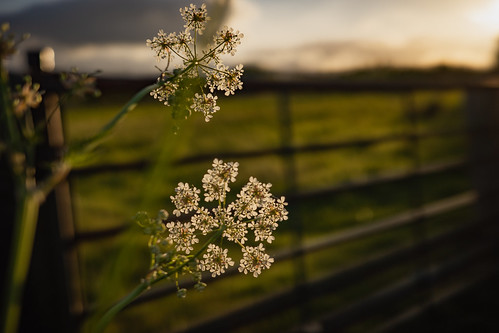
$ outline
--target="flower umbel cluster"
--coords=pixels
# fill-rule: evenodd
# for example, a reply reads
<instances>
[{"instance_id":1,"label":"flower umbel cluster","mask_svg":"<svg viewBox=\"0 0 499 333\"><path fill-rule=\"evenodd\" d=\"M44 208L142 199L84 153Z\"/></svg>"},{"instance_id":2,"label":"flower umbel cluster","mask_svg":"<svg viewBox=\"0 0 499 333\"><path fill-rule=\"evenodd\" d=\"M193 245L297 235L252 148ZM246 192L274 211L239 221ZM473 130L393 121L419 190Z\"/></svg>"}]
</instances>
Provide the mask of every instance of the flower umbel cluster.
<instances>
[{"instance_id":1,"label":"flower umbel cluster","mask_svg":"<svg viewBox=\"0 0 499 333\"><path fill-rule=\"evenodd\" d=\"M19 117L23 115L28 109L38 107L42 100L42 92L39 91L40 87L39 83L33 83L30 76L26 76L24 79L25 83L21 87L20 85L16 87L16 91L13 95L12 98L14 110L15 115Z\"/></svg>"},{"instance_id":2,"label":"flower umbel cluster","mask_svg":"<svg viewBox=\"0 0 499 333\"><path fill-rule=\"evenodd\" d=\"M243 73L243 65L238 65L232 69L222 63L221 55L226 54L234 55L238 46L243 38L243 34L236 30L225 26L214 35L211 44L201 50L198 44L198 36L202 34L209 19L205 4L198 7L192 4L188 7L181 8L180 11L184 24L185 31L178 33L165 33L162 29L152 40L148 39L147 44L154 52L158 60L166 60L167 64L158 79L158 87L151 92L151 96L167 105L172 105L181 115L188 116L192 111L203 113L207 123L219 109L217 105L217 96L212 95L217 91L223 91L226 96L234 94L236 90L242 89L241 77ZM179 59L181 64L173 70L169 70L170 65L175 58Z\"/></svg>"},{"instance_id":3,"label":"flower umbel cluster","mask_svg":"<svg viewBox=\"0 0 499 333\"><path fill-rule=\"evenodd\" d=\"M257 277L264 269L268 269L275 260L266 253L262 242L272 243L274 239L273 233L280 222L288 219L287 204L284 197L276 198L270 192L271 184L265 184L252 177L237 195L233 202L227 203L227 195L230 190L230 184L236 181L239 163L235 162L224 162L216 158L202 179L203 195L199 189L186 183L179 183L175 190L175 194L170 197L175 207L173 211L174 218L170 219L166 211L161 210L157 218L149 218L146 213L136 214L136 220L146 234L151 236L149 244L151 252L151 273L147 276L151 283L166 277L175 277L178 287L178 275L183 274L192 274L197 281L196 288L204 288L205 284L201 282L201 271L207 271L214 277L223 273L230 267L235 265L235 261L229 255L229 248L223 246L223 240L234 242L241 250L238 271ZM206 203L215 203L214 207L209 208L200 206L202 196ZM185 290L178 288L180 296L185 296ZM247 244L254 242L254 246Z\"/></svg>"},{"instance_id":4,"label":"flower umbel cluster","mask_svg":"<svg viewBox=\"0 0 499 333\"><path fill-rule=\"evenodd\" d=\"M63 87L68 90L71 95L82 98L88 96L99 97L101 94L100 90L96 88L97 78L92 74L80 73L77 68L72 68L70 72L63 72L60 77Z\"/></svg>"},{"instance_id":5,"label":"flower umbel cluster","mask_svg":"<svg viewBox=\"0 0 499 333\"><path fill-rule=\"evenodd\" d=\"M29 34L23 35L21 39L17 41L15 40L15 36L7 32L10 30L10 23L2 23L0 26L0 61L16 53L18 44L29 37Z\"/></svg>"}]
</instances>

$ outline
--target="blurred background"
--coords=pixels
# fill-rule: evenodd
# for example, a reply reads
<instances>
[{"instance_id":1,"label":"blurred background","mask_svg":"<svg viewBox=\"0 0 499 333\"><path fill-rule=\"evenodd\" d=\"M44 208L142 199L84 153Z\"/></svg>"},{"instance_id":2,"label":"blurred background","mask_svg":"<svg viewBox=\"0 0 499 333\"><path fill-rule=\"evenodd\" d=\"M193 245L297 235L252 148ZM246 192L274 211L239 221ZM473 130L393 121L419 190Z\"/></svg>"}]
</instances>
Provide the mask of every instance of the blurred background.
<instances>
[{"instance_id":1,"label":"blurred background","mask_svg":"<svg viewBox=\"0 0 499 333\"><path fill-rule=\"evenodd\" d=\"M88 163L72 171L69 182L70 195L56 200L65 201L70 213L42 215L25 303L21 331L86 331L98 312L130 291L148 271L147 239L130 221L137 211L173 210L169 198L179 180L199 186L214 157L240 162L240 172L234 193L252 176L273 184L272 192L288 198L290 219L279 226L274 243L266 247L277 262L257 279L232 272L221 279L207 279L208 287L202 294L190 290L186 299L177 299L173 282L162 283L116 317L107 332L333 332L498 332L498 314L497 181L499 142L499 1L485 0L382 0L368 1L222 0L208 2L209 26L207 37L226 23L246 35L235 56L225 58L226 64L245 64L244 89L230 97L220 96L220 110L208 124L196 114L184 122L173 121L169 109L148 96L119 126ZM102 93L101 98L67 102L61 111L66 145L96 133L137 90L155 81L159 73L153 52L144 44L162 29L166 32L182 31L179 9L199 1L163 0L3 0L0 6L0 22L9 22L15 34L31 33L31 38L19 45L19 53L7 62L13 76L29 73L42 80L74 67L87 72L101 71L96 82ZM36 58L40 50L42 57L28 65L27 53ZM43 227L51 220L60 224L58 228ZM50 259L55 250L61 258Z\"/></svg>"}]
</instances>

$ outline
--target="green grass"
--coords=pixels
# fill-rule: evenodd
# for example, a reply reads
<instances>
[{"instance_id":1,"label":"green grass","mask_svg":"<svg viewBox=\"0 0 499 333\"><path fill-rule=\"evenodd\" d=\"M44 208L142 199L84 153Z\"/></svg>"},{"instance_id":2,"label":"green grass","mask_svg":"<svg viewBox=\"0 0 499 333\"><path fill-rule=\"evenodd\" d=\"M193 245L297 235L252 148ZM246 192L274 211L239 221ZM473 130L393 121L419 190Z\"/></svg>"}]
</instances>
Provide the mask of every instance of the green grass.
<instances>
[{"instance_id":1,"label":"green grass","mask_svg":"<svg viewBox=\"0 0 499 333\"><path fill-rule=\"evenodd\" d=\"M281 146L283 134L280 119L280 97L269 93L253 95L249 94L221 99L221 109L207 125L199 114L186 121L176 124L171 120L169 109L154 101L145 101L125 119L89 162L93 164L126 162L146 159L158 162L156 166L144 172L134 171L73 177L72 183L78 231L90 231L129 223L131 218L139 209L153 213L162 208L173 209L168 199L178 181L187 181L200 187L202 175L210 165L210 161L177 166L173 162L180 158L209 153L253 151ZM443 93L419 92L410 95L388 94L295 94L290 96L292 145L322 144L408 133L422 133L464 128L462 92L452 91ZM389 173L407 171L418 163L445 162L466 156L465 136L427 138L415 143L411 141L391 142L361 148L346 148L328 152L300 153L294 156L297 180L287 179L291 159L284 160L277 156L240 159L240 174L232 189L239 189L251 175L273 184L272 193L284 193L293 188L300 191L328 187ZM423 203L443 198L469 189L466 171L459 169L418 179L394 183L312 199L302 200L289 207L290 219L277 230L275 243L268 247L272 252L293 247L298 240L311 241L326 234L364 225ZM171 296L126 310L112 323L109 332L150 332L167 331L180 328L230 310L276 291L293 286L299 265L292 262L283 262L276 265L257 279L247 276L237 276L212 284L201 294L192 291L184 301ZM133 227L124 235L113 239L80 245L80 252L86 300L89 304L108 302L121 296L133 287L146 272L148 259L145 238ZM305 260L305 275L311 279L360 261L371 255L412 242L414 234L409 227L309 255ZM65 114L68 140L73 141L88 137L114 115L124 101L121 97L107 100L71 105ZM299 318L300 311L293 309L259 325L261 331L278 331L284 327L283 323ZM359 289L324 298L310 308L339 306L365 290ZM466 219L465 213L428 221L432 233L437 233ZM379 277L378 285L390 280L393 275ZM172 134L175 125L181 126L177 135Z\"/></svg>"}]
</instances>

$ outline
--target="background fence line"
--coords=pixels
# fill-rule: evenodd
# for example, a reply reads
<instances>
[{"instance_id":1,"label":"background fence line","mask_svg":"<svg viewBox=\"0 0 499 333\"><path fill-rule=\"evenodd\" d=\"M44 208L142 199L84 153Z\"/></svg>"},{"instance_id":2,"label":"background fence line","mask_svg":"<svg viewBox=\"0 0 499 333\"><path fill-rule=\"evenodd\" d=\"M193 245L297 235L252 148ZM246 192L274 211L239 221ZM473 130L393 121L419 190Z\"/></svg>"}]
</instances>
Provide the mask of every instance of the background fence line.
<instances>
[{"instance_id":1,"label":"background fence line","mask_svg":"<svg viewBox=\"0 0 499 333\"><path fill-rule=\"evenodd\" d=\"M429 313L438 300L448 299L492 274L490 267L481 271L482 275L460 281L460 285L443 292L435 292L437 281L466 269L467 266L483 258L496 259L490 254L498 248L493 245L498 229L482 221L474 221L461 228L429 239L425 224L427 219L459 208L472 206L484 198L480 188L428 204L423 204L423 194L419 184L419 177L451 171L467 169L474 163L466 158L423 165L418 152L420 141L429 138L469 135L476 138L479 128L456 129L418 133L418 118L410 116L418 114L410 95L419 89L445 90L458 88L452 84L370 84L366 85L350 84L328 84L260 83L254 91L245 87L247 94L263 91L274 91L278 94L281 144L278 148L241 152L237 151L191 156L175 161L175 165L204 162L216 157L224 159L248 158L274 155L281 156L288 185L285 193L291 205L299 200L314 198L401 181L416 180L412 198L412 209L370 224L330 235L311 243L304 243L302 228L304 221L298 216L294 222L296 248L275 254L276 263L285 260L295 260L295 287L268 297L263 300L188 328L185 332L220 330L231 330L245 325L249 319L258 320L292 306L303 306L309 299L323 295L325 289L338 290L386 267L390 267L408 261L414 261L413 273L372 295L368 295L361 301L296 329L297 333L306 331L311 325L326 331L339 331L392 302L417 293L422 295L417 307L408 309L410 316L404 313L395 323L400 324L402 320ZM293 140L290 95L293 91L352 92L400 93L407 96L406 112L411 126L409 133L326 143L320 143L298 146L292 145ZM294 155L350 148L364 148L389 142L407 142L412 152L413 165L409 170L378 175L370 178L307 191L300 191L296 185L297 174ZM374 260L370 259L352 268L315 281L308 281L303 262L306 255L374 234L385 232L406 225L413 225L414 245L392 251ZM443 261L436 267L429 262L429 251L458 241L470 247L463 248L462 255ZM75 170L75 174L88 174L94 172L140 169L148 165L148 161L140 161L133 164L117 166L106 165L89 169ZM158 288L140 297L132 306L175 293L176 289L171 286ZM223 279L236 273L238 269L230 269L226 275L216 279L206 277L207 282ZM486 93L497 94L497 89L488 89ZM476 238L477 231L481 237L486 233L487 238ZM489 155L481 155L481 159L491 159ZM395 321L384 329L394 328ZM307 315L302 313L302 320L307 321ZM491 215L489 210L484 216Z\"/></svg>"},{"instance_id":2,"label":"background fence line","mask_svg":"<svg viewBox=\"0 0 499 333\"><path fill-rule=\"evenodd\" d=\"M494 222L497 217L499 182L496 177L499 167L499 87L466 82L401 82L379 83L333 82L249 81L245 85L244 95L270 92L278 95L280 147L247 152L229 151L185 157L173 163L177 166L207 161L214 158L249 158L275 155L281 157L288 186L285 190L290 206L300 201L402 181L414 180L415 186L410 199L410 208L405 211L373 222L369 224L326 235L311 242L306 242L303 235L304 213L299 211L293 222L295 248L275 254L276 262L294 260L295 278L293 287L267 296L263 299L201 323L194 323L186 332L208 331L212 329L231 330L244 326L248 320L263 320L293 306L299 306L304 325L294 328L292 332L304 332L312 328L319 330L340 332L357 322L377 312L394 313L390 305L418 295L415 305L404 307L377 329L381 332L387 332L418 316L430 315L434 306L497 273L498 229ZM303 91L326 93L338 92L359 93L398 93L406 97L406 114L411 125L408 133L304 145L293 145L293 119L289 97L294 93ZM368 178L305 191L299 189L296 155L351 148L361 149L388 142L406 142L411 151L413 164L409 170L376 175ZM369 236L383 233L404 226L413 226L413 244L390 251L318 278L307 278L304 260L307 255ZM82 313L88 312L89 307L84 308L81 300L76 252L80 244L117 236L127 228L126 224L112 228L87 232L74 232L71 210L50 217L59 221L59 232L55 234L63 244L60 268L71 274L65 274L69 287L64 292L70 303L68 312L73 323L81 318ZM457 89L466 91L469 128L425 132L419 133L416 107L412 98L413 93L420 90L443 91ZM314 319L305 307L313 299L352 285L369 275L413 261L413 266L404 276L350 304L345 304L332 312ZM455 170L469 170L474 180L474 189L429 203L424 202L420 180L422 176L442 174ZM424 165L418 152L421 140L438 137L465 136L469 136L470 157ZM464 225L434 236L427 234L427 219L465 207L478 207L478 216ZM99 165L72 170L70 178L101 173L146 169L153 163L147 159L130 163ZM156 288L137 299L131 306L135 306L173 293L177 290L171 286ZM444 249L446 245L463 247L461 254L443 258L436 264L430 261L432 251ZM67 207L71 207L68 184L63 184L55 193ZM446 288L442 288L441 283L455 274L459 279ZM227 274L216 279L206 276L205 281L221 280L234 274L238 269L231 268ZM468 267L476 267L476 274L467 277Z\"/></svg>"}]
</instances>

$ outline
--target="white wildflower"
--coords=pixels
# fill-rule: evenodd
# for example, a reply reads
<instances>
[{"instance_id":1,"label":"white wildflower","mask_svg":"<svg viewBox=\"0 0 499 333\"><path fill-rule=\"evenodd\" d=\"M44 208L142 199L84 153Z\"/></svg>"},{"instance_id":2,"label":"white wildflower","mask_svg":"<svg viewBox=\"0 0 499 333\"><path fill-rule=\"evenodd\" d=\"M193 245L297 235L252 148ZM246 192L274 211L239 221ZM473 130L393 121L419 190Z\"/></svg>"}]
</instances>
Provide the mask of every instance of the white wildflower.
<instances>
[{"instance_id":1,"label":"white wildflower","mask_svg":"<svg viewBox=\"0 0 499 333\"><path fill-rule=\"evenodd\" d=\"M287 202L285 202L285 197L281 196L281 197L276 199L272 198L266 200L259 212L259 215L263 218L268 219L273 222L279 222L288 219L288 212L284 207L287 206Z\"/></svg>"},{"instance_id":2,"label":"white wildflower","mask_svg":"<svg viewBox=\"0 0 499 333\"><path fill-rule=\"evenodd\" d=\"M198 34L202 34L203 30L205 30L206 22L210 19L207 15L206 5L202 4L199 8L194 4L190 4L190 6L183 9L180 9L181 15L185 23L184 28L188 31L195 30Z\"/></svg>"},{"instance_id":3,"label":"white wildflower","mask_svg":"<svg viewBox=\"0 0 499 333\"><path fill-rule=\"evenodd\" d=\"M218 98L217 96L213 96L211 93L205 94L199 95L201 94L196 93L193 99L193 103L190 108L197 112L202 112L205 116L205 121L208 122L212 118L214 113L221 109L217 106L216 102Z\"/></svg>"},{"instance_id":4,"label":"white wildflower","mask_svg":"<svg viewBox=\"0 0 499 333\"><path fill-rule=\"evenodd\" d=\"M158 87L150 93L154 98L168 105L171 96L180 91L192 91L192 96L186 95L176 101L182 105L173 105L180 110L186 110L185 105L189 111L184 113L190 114L190 110L203 113L207 122L212 118L214 113L221 109L217 105L217 96L212 95L216 90L223 91L227 97L243 87L241 79L243 72L243 65L237 65L234 69L224 65L219 55L226 54L235 54L237 45L241 43L244 34L227 26L217 32L213 39L216 44L200 51L196 43L196 35L203 33L208 18L205 4L199 7L192 4L180 10L184 22L185 32L167 34L163 30L159 30L158 34L151 39L147 39L146 43L153 51L158 60L167 59L167 64L158 81ZM179 58L181 63L171 72L168 68L173 58ZM180 83L182 90L178 87Z\"/></svg>"},{"instance_id":5,"label":"white wildflower","mask_svg":"<svg viewBox=\"0 0 499 333\"><path fill-rule=\"evenodd\" d=\"M275 238L272 234L273 231L277 229L278 225L277 223L269 219L263 218L257 218L257 219L248 223L248 227L254 231L255 239L256 242L261 241L266 241L271 244Z\"/></svg>"},{"instance_id":6,"label":"white wildflower","mask_svg":"<svg viewBox=\"0 0 499 333\"><path fill-rule=\"evenodd\" d=\"M221 47L221 52L226 54L230 53L231 55L235 55L237 45L241 44L241 39L245 36L237 30L236 31L232 28L225 26L214 36L214 42L217 47Z\"/></svg>"},{"instance_id":7,"label":"white wildflower","mask_svg":"<svg viewBox=\"0 0 499 333\"><path fill-rule=\"evenodd\" d=\"M191 223L173 222L165 224L169 234L167 238L170 241L174 244L177 251L185 251L186 254L189 254L193 249L192 245L193 245L199 242L199 240L194 234L195 228L191 227Z\"/></svg>"},{"instance_id":8,"label":"white wildflower","mask_svg":"<svg viewBox=\"0 0 499 333\"><path fill-rule=\"evenodd\" d=\"M188 213L191 211L196 211L198 208L199 196L200 190L193 186L192 189L188 183L182 183L181 181L175 189L176 195L170 197L176 208L172 213L179 217L183 213Z\"/></svg>"},{"instance_id":9,"label":"white wildflower","mask_svg":"<svg viewBox=\"0 0 499 333\"><path fill-rule=\"evenodd\" d=\"M261 274L262 269L268 269L274 261L274 259L264 252L266 250L260 242L259 247L251 247L247 246L242 248L243 257L240 261L239 271L247 274L248 272L253 273L253 277L258 277L259 274Z\"/></svg>"},{"instance_id":10,"label":"white wildflower","mask_svg":"<svg viewBox=\"0 0 499 333\"><path fill-rule=\"evenodd\" d=\"M226 193L230 191L229 182L234 182L236 177L238 173L238 162L231 162L225 163L221 160L215 159L212 164L213 168L208 170L202 179L203 187L205 191L205 201L208 202L216 200L225 201Z\"/></svg>"},{"instance_id":11,"label":"white wildflower","mask_svg":"<svg viewBox=\"0 0 499 333\"><path fill-rule=\"evenodd\" d=\"M202 232L203 235L205 235L212 231L216 228L220 226L218 222L214 217L210 215L210 213L206 208L202 207L196 212L196 214L191 217L191 222L194 227Z\"/></svg>"},{"instance_id":12,"label":"white wildflower","mask_svg":"<svg viewBox=\"0 0 499 333\"><path fill-rule=\"evenodd\" d=\"M209 244L206 252L203 256L204 259L199 261L198 266L200 270L205 271L209 271L212 273L212 277L213 277L223 274L227 268L234 265L234 261L228 256L228 249L223 249L218 246L213 244Z\"/></svg>"},{"instance_id":13,"label":"white wildflower","mask_svg":"<svg viewBox=\"0 0 499 333\"><path fill-rule=\"evenodd\" d=\"M151 91L150 94L154 98L168 106L169 104L169 98L173 95L174 95L176 91L178 88L178 84L177 84L170 82L166 82L162 84L157 88Z\"/></svg>"},{"instance_id":14,"label":"white wildflower","mask_svg":"<svg viewBox=\"0 0 499 333\"><path fill-rule=\"evenodd\" d=\"M241 190L239 194L237 194L237 200L233 202L231 207L234 211L237 216L241 219L246 218L250 219L258 215L257 209L263 206L267 201L271 200L271 196L270 189L272 185L262 183L254 177L250 177L248 182Z\"/></svg>"},{"instance_id":15,"label":"white wildflower","mask_svg":"<svg viewBox=\"0 0 499 333\"><path fill-rule=\"evenodd\" d=\"M243 244L249 239L245 236L248 232L247 224L238 220L230 219L228 223L226 224L226 228L223 233L223 236L227 238L230 241L236 242L240 244Z\"/></svg>"}]
</instances>

